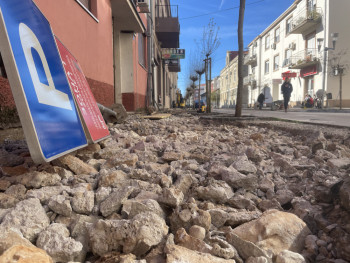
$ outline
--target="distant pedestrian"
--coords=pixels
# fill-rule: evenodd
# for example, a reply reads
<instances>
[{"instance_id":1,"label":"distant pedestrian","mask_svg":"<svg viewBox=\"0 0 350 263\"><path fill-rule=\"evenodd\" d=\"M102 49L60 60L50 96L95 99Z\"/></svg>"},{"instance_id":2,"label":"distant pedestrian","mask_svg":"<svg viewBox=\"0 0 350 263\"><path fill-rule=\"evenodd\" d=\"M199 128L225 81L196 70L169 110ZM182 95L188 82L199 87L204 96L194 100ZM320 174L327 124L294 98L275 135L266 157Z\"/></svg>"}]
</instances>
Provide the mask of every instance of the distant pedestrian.
<instances>
[{"instance_id":1,"label":"distant pedestrian","mask_svg":"<svg viewBox=\"0 0 350 263\"><path fill-rule=\"evenodd\" d=\"M285 112L287 112L287 110L293 88L292 84L290 83L290 79L288 78L287 77L281 87L281 89L284 99L284 104Z\"/></svg>"},{"instance_id":2,"label":"distant pedestrian","mask_svg":"<svg viewBox=\"0 0 350 263\"><path fill-rule=\"evenodd\" d=\"M258 97L257 101L259 102L259 109L261 110L263 106L263 104L265 100L265 96L262 92Z\"/></svg>"}]
</instances>

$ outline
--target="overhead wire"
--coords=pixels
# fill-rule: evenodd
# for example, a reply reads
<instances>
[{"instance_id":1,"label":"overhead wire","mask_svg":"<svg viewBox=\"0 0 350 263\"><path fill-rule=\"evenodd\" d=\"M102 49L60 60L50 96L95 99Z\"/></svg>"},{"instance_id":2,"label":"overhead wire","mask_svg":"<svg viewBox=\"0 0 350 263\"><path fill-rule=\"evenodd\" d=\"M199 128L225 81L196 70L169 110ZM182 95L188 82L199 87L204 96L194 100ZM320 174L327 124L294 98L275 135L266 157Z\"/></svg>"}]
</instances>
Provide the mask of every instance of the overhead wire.
<instances>
[{"instance_id":1,"label":"overhead wire","mask_svg":"<svg viewBox=\"0 0 350 263\"><path fill-rule=\"evenodd\" d=\"M229 8L216 11L212 12L199 15L189 17L179 18L180 20L184 20L196 18L209 15L214 14L215 14L228 11L232 10L237 9L240 7L238 6L230 8ZM246 4L246 6L247 6L260 3L266 1L264 0L258 0L260 1L256 1L251 3Z\"/></svg>"},{"instance_id":2,"label":"overhead wire","mask_svg":"<svg viewBox=\"0 0 350 263\"><path fill-rule=\"evenodd\" d=\"M282 38L282 33L283 31L285 35L286 26L285 21L277 24L269 33L264 36L270 35L270 44L271 42L273 43L275 32L273 32L276 28L280 27L280 38ZM239 6L237 6L235 7L229 8L216 11L199 15L181 18L178 19L182 20L192 19L218 13L225 12L239 8ZM246 6L253 5L266 1L264 0L261 0L257 1L246 4ZM213 59L219 62L227 57L222 57L220 58ZM262 48L266 50L265 47L265 37L264 37L264 41L262 41ZM278 53L281 60L281 57L284 57L285 54L282 54L282 55ZM276 54L275 53L273 57L275 57ZM279 65L278 65L278 67L282 67ZM280 64L280 60L279 62L278 64ZM272 37L271 35L272 32Z\"/></svg>"}]
</instances>

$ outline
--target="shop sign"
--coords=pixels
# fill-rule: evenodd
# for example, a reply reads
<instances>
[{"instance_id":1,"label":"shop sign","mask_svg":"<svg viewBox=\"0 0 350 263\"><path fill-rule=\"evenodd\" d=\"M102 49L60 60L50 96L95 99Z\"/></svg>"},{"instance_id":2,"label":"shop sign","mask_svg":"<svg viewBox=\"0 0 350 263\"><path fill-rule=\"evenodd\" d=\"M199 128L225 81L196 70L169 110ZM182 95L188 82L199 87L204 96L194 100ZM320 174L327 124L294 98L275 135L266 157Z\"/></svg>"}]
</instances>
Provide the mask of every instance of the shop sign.
<instances>
[{"instance_id":1,"label":"shop sign","mask_svg":"<svg viewBox=\"0 0 350 263\"><path fill-rule=\"evenodd\" d=\"M288 72L290 71L282 73L282 77L283 79L288 78L293 78L297 77L297 73L295 72Z\"/></svg>"},{"instance_id":2,"label":"shop sign","mask_svg":"<svg viewBox=\"0 0 350 263\"><path fill-rule=\"evenodd\" d=\"M106 138L110 135L108 128L98 107L95 99L89 85L81 68L79 63L66 47L64 46L60 40L56 37L56 41L61 57L62 61L65 71L79 110L80 114L85 125L84 126L89 142L94 143Z\"/></svg>"},{"instance_id":3,"label":"shop sign","mask_svg":"<svg viewBox=\"0 0 350 263\"><path fill-rule=\"evenodd\" d=\"M318 74L317 67L317 65L315 65L313 66L307 67L303 69L300 70L300 77L306 77Z\"/></svg>"},{"instance_id":4,"label":"shop sign","mask_svg":"<svg viewBox=\"0 0 350 263\"><path fill-rule=\"evenodd\" d=\"M185 59L185 49L166 48L163 48L162 51L162 59Z\"/></svg>"}]
</instances>

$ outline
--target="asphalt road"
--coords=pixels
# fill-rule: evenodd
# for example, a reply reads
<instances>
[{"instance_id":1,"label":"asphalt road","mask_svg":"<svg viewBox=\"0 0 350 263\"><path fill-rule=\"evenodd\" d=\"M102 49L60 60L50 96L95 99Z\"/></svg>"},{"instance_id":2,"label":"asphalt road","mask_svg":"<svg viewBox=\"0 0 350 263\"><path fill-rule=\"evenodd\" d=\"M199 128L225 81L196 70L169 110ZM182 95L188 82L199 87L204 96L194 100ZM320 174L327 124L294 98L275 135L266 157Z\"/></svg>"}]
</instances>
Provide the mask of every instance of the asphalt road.
<instances>
[{"instance_id":1,"label":"asphalt road","mask_svg":"<svg viewBox=\"0 0 350 263\"><path fill-rule=\"evenodd\" d=\"M350 127L350 110L344 110L340 111L331 109L322 111L312 111L300 109L291 109L285 114L284 110L272 111L270 109L256 110L250 109L246 109L242 111L242 115L248 116L265 117L269 117L302 122L306 123L321 124L344 127ZM234 114L234 109L214 109L213 112L228 114Z\"/></svg>"}]
</instances>

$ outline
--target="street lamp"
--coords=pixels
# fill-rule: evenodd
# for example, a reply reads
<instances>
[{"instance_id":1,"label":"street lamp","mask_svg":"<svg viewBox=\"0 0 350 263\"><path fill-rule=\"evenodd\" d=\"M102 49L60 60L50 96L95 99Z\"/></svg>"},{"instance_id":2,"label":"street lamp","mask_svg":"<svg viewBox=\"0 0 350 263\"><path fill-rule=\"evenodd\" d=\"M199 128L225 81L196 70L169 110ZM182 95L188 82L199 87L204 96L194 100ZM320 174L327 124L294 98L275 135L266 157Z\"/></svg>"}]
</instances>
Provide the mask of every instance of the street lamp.
<instances>
[{"instance_id":1,"label":"street lamp","mask_svg":"<svg viewBox=\"0 0 350 263\"><path fill-rule=\"evenodd\" d=\"M325 87L326 70L327 64L327 52L330 50L335 50L337 39L338 41L339 34L337 33L331 33L333 47L332 48L326 47L324 47L323 62L323 69L322 88L322 94L321 104L321 108L323 108L324 101ZM318 45L318 51L320 52L322 44L324 41L324 39L323 38L319 38L317 39Z\"/></svg>"}]
</instances>

